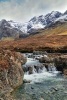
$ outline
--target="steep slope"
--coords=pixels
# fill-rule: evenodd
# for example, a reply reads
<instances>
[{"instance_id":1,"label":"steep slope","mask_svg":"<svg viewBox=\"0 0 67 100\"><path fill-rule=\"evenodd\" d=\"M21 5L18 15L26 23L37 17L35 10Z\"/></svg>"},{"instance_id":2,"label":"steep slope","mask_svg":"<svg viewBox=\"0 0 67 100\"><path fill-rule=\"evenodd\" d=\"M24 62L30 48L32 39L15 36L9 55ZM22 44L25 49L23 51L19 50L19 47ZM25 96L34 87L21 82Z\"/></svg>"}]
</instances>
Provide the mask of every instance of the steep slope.
<instances>
[{"instance_id":1,"label":"steep slope","mask_svg":"<svg viewBox=\"0 0 67 100\"><path fill-rule=\"evenodd\" d=\"M62 16L62 13L61 13L57 11L51 11L53 12L46 14L48 15L41 15L37 17L36 16L32 18L27 22L23 24L23 23L16 22L12 21L8 21L8 22L13 28L17 28L21 30L22 32L27 33L32 33L33 31L33 33L37 31L35 30L46 28L44 27L50 24L55 21L55 20L61 16Z\"/></svg>"},{"instance_id":2,"label":"steep slope","mask_svg":"<svg viewBox=\"0 0 67 100\"><path fill-rule=\"evenodd\" d=\"M62 17L62 13L61 13L57 11L51 11L53 12L46 14L48 15L42 15L37 17L33 17L29 22L30 24L28 26L30 25L30 28L28 28L28 32L31 33L32 33L32 30L36 31L34 30L37 29L35 30L44 28L52 23L54 23L56 19L60 17L61 15Z\"/></svg>"},{"instance_id":3,"label":"steep slope","mask_svg":"<svg viewBox=\"0 0 67 100\"><path fill-rule=\"evenodd\" d=\"M25 35L25 33L24 33L19 29L15 27L12 27L10 23L7 21L3 19L3 20L0 21L0 39L7 37L17 38L22 37L26 36Z\"/></svg>"},{"instance_id":4,"label":"steep slope","mask_svg":"<svg viewBox=\"0 0 67 100\"><path fill-rule=\"evenodd\" d=\"M16 22L11 20L7 22L13 27L11 28L16 28L22 31L23 33L28 34L27 31L27 24L29 23L23 23L25 24L18 22Z\"/></svg>"}]
</instances>

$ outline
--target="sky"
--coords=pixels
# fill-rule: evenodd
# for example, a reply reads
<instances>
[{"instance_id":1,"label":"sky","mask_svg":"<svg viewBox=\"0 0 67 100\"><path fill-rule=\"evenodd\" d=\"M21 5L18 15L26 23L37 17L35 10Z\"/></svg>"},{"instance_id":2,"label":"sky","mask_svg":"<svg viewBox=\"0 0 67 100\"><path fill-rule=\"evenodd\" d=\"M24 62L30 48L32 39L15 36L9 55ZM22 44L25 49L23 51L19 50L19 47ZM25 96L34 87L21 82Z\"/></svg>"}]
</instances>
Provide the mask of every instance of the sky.
<instances>
[{"instance_id":1,"label":"sky","mask_svg":"<svg viewBox=\"0 0 67 100\"><path fill-rule=\"evenodd\" d=\"M44 15L52 11L58 11L63 12L67 10L67 0L0 0L0 21L1 19L12 20L24 23L25 22L29 21L32 17L42 15Z\"/></svg>"}]
</instances>

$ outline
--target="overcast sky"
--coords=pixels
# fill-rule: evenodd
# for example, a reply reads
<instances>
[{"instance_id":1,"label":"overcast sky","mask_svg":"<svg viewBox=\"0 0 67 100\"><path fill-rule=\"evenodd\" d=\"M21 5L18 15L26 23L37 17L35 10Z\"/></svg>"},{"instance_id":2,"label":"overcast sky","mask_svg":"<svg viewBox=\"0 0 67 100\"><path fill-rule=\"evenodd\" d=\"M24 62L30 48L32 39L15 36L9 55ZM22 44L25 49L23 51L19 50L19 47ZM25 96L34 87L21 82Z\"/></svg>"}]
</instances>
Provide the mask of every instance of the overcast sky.
<instances>
[{"instance_id":1,"label":"overcast sky","mask_svg":"<svg viewBox=\"0 0 67 100\"><path fill-rule=\"evenodd\" d=\"M0 0L0 21L2 19L13 20L22 22L26 22L27 21L34 16L37 16L42 14L45 15L45 14L50 12L53 11L58 11L56 10L63 12L66 10L67 10L67 0Z\"/></svg>"}]
</instances>

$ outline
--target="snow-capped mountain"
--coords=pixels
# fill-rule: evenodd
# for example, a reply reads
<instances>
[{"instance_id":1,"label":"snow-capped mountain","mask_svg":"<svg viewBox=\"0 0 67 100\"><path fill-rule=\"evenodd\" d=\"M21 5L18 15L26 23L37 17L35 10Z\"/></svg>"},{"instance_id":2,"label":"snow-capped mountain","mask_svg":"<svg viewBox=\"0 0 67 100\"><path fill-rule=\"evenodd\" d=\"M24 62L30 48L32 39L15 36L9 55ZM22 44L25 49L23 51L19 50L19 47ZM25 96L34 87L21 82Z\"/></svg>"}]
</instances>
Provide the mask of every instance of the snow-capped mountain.
<instances>
[{"instance_id":1,"label":"snow-capped mountain","mask_svg":"<svg viewBox=\"0 0 67 100\"><path fill-rule=\"evenodd\" d=\"M48 15L41 15L37 17L36 16L34 17L29 21L23 24L23 23L16 22L12 21L8 21L10 25L14 28L17 28L21 30L22 32L27 33L29 33L33 28L35 30L44 28L50 24L56 22L56 21L67 20L67 11L66 11L63 13L56 11L51 11L53 12L46 14Z\"/></svg>"},{"instance_id":2,"label":"snow-capped mountain","mask_svg":"<svg viewBox=\"0 0 67 100\"><path fill-rule=\"evenodd\" d=\"M67 11L66 11L63 13L56 11L52 11L52 12L45 15L41 15L37 17L36 16L31 19L31 20L24 24L22 26L21 30L26 33L33 33L37 32L38 29L45 29L43 28L47 27L52 24L58 21L62 22L63 20L63 22L66 21L67 21Z\"/></svg>"},{"instance_id":3,"label":"snow-capped mountain","mask_svg":"<svg viewBox=\"0 0 67 100\"><path fill-rule=\"evenodd\" d=\"M27 26L28 27L30 25L32 27L28 28L28 32L31 32L32 29L35 29L33 30L37 29L41 29L49 26L50 25L51 25L56 22L58 21L61 22L67 22L67 10L63 13L56 11L51 11L53 12L46 14L48 15L42 15L37 17L33 17L29 22Z\"/></svg>"},{"instance_id":4,"label":"snow-capped mountain","mask_svg":"<svg viewBox=\"0 0 67 100\"><path fill-rule=\"evenodd\" d=\"M61 13L57 11L51 11L53 12L46 14L48 15L43 15L36 17L34 17L29 21L27 26L29 34L31 31L32 33L32 29L35 30L36 29L40 29L44 28L50 24L54 22L55 22L56 19L62 16L62 13Z\"/></svg>"},{"instance_id":5,"label":"snow-capped mountain","mask_svg":"<svg viewBox=\"0 0 67 100\"><path fill-rule=\"evenodd\" d=\"M16 28L20 30L25 33L27 33L27 24L29 23L23 23L25 24L18 22L17 22L10 20L12 21L8 21L9 24L14 28Z\"/></svg>"},{"instance_id":6,"label":"snow-capped mountain","mask_svg":"<svg viewBox=\"0 0 67 100\"><path fill-rule=\"evenodd\" d=\"M7 37L20 38L25 37L29 34L26 34L22 31L20 29L18 23L15 23L18 25L16 26L13 21L11 24L10 22L5 20L6 19L4 19L0 21L0 39L5 38L3 37Z\"/></svg>"},{"instance_id":7,"label":"snow-capped mountain","mask_svg":"<svg viewBox=\"0 0 67 100\"><path fill-rule=\"evenodd\" d=\"M58 21L61 22L67 22L67 10L63 13L56 11L52 11L52 12L45 15L41 15L37 17L36 16L32 18L32 19L27 22L23 24L24 23L17 22L10 20L11 21L1 20L0 23L0 38L4 36L4 37L8 36L12 36L10 35L15 36L16 36L16 35L20 37L24 37L30 34L36 33L38 29L43 29L49 26L50 25L51 25L56 22Z\"/></svg>"}]
</instances>

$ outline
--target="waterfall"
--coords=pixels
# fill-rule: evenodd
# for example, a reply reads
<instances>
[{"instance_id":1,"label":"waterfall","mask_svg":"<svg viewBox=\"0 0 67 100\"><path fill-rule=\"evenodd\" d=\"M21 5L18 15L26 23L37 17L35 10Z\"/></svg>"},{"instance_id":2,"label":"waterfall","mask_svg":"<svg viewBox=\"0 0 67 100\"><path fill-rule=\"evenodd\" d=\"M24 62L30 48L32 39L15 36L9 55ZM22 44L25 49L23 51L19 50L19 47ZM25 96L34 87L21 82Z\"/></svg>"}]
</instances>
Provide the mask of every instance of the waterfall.
<instances>
[{"instance_id":1,"label":"waterfall","mask_svg":"<svg viewBox=\"0 0 67 100\"><path fill-rule=\"evenodd\" d=\"M45 67L45 65L42 70L42 73L46 72L47 70Z\"/></svg>"},{"instance_id":2,"label":"waterfall","mask_svg":"<svg viewBox=\"0 0 67 100\"><path fill-rule=\"evenodd\" d=\"M33 65L33 74L37 73L36 72L36 70Z\"/></svg>"},{"instance_id":3,"label":"waterfall","mask_svg":"<svg viewBox=\"0 0 67 100\"><path fill-rule=\"evenodd\" d=\"M27 68L26 73L27 74L33 74L40 73L51 72L52 73L56 71L56 66L55 68L54 64L50 64L48 67L48 72L45 66L40 65L34 66L35 65L31 66L24 67Z\"/></svg>"},{"instance_id":4,"label":"waterfall","mask_svg":"<svg viewBox=\"0 0 67 100\"><path fill-rule=\"evenodd\" d=\"M28 70L26 70L25 74L29 74L32 73L30 74L42 73L47 72L47 69L46 69L44 65L42 69L41 67L43 66L39 67L41 66L36 66L36 69L35 66L34 66L29 67L28 65ZM25 68L26 68L26 67L25 66Z\"/></svg>"},{"instance_id":5,"label":"waterfall","mask_svg":"<svg viewBox=\"0 0 67 100\"><path fill-rule=\"evenodd\" d=\"M32 55L32 53L29 53L29 56L28 54L24 55L27 57L27 61L25 65L24 64L24 68L23 68L26 75L34 74L45 73L52 73L52 74L56 72L57 72L56 68L54 64L55 63L48 63L48 67L44 67L46 66L44 65L41 63L40 63L38 59L35 58L38 57L43 56L41 55L36 55L34 56L36 57L32 57L35 55ZM43 55L46 56L48 55Z\"/></svg>"},{"instance_id":6,"label":"waterfall","mask_svg":"<svg viewBox=\"0 0 67 100\"><path fill-rule=\"evenodd\" d=\"M49 64L48 69L50 71L56 71L56 66L55 68L54 63L50 63L52 64Z\"/></svg>"},{"instance_id":7,"label":"waterfall","mask_svg":"<svg viewBox=\"0 0 67 100\"><path fill-rule=\"evenodd\" d=\"M29 56L27 54L26 57L27 57L27 61L26 64L23 66L24 72L26 73L24 74L24 79L26 79L26 80L30 80L31 82L40 82L40 81L43 81L43 80L51 77L51 78L55 76L58 75L58 71L56 70L56 67L54 66L54 63L48 63L48 66L47 67L44 64L39 62L38 58L36 59L36 54L35 57L32 57L29 53ZM39 57L39 56L38 57Z\"/></svg>"}]
</instances>

